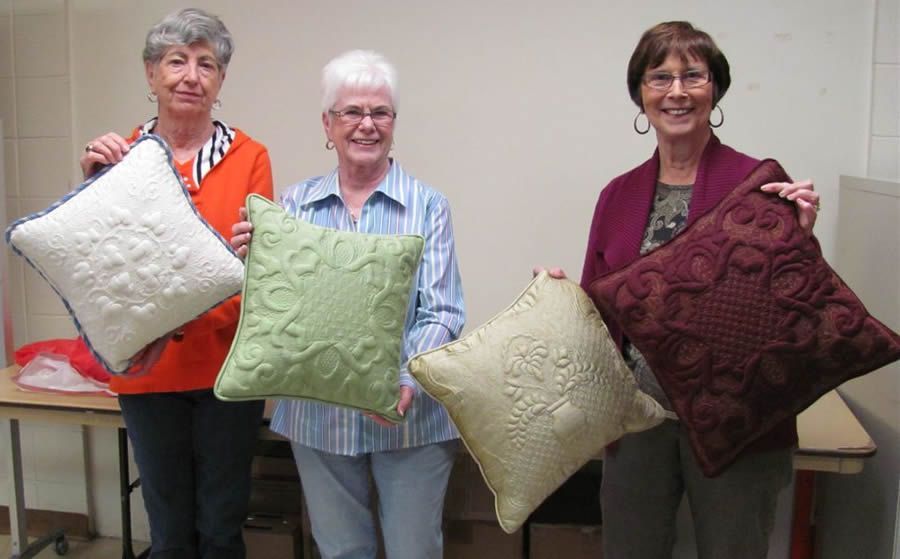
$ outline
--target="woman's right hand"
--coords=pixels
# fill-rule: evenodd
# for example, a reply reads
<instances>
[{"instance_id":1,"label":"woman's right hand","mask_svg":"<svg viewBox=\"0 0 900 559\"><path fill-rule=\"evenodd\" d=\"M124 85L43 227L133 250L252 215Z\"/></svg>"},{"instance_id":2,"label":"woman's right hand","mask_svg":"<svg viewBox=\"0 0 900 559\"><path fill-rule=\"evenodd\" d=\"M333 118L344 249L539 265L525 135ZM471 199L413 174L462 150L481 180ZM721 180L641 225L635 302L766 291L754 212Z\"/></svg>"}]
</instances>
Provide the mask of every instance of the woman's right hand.
<instances>
[{"instance_id":1,"label":"woman's right hand","mask_svg":"<svg viewBox=\"0 0 900 559\"><path fill-rule=\"evenodd\" d=\"M239 221L232 226L232 235L230 242L232 247L242 259L246 257L253 227L249 221L247 211L244 206L239 209Z\"/></svg>"},{"instance_id":2,"label":"woman's right hand","mask_svg":"<svg viewBox=\"0 0 900 559\"><path fill-rule=\"evenodd\" d=\"M557 279L566 279L567 277L565 271L558 267L545 268L541 266L535 266L533 269L533 278L539 274L544 271L547 271L550 277Z\"/></svg>"},{"instance_id":3,"label":"woman's right hand","mask_svg":"<svg viewBox=\"0 0 900 559\"><path fill-rule=\"evenodd\" d=\"M110 132L88 142L85 146L84 151L79 160L80 165L85 179L90 178L103 166L120 162L129 151L129 146L126 140L114 132Z\"/></svg>"}]
</instances>

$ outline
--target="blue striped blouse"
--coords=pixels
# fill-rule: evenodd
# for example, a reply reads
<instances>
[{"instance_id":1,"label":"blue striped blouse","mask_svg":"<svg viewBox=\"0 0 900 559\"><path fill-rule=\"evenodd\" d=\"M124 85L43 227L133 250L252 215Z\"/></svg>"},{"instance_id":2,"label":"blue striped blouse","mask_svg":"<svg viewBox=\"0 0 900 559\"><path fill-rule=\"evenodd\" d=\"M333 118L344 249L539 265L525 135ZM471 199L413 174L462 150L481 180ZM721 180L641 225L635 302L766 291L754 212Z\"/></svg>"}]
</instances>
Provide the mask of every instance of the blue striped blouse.
<instances>
[{"instance_id":1,"label":"blue striped blouse","mask_svg":"<svg viewBox=\"0 0 900 559\"><path fill-rule=\"evenodd\" d=\"M463 296L455 251L449 203L443 195L406 173L397 162L392 161L389 171L362 208L358 223L354 223L340 196L337 168L325 177L314 177L287 188L281 196L281 203L288 213L313 224L344 230L378 234L419 234L425 238L425 250L415 279L417 287L407 311L401 360L401 384L417 386L405 366L410 356L455 340L463 327L465 319ZM416 388L416 395L403 423L393 427L382 427L356 410L305 400L278 400L271 422L271 429L297 443L334 454L351 455L419 446L457 438L458 434L445 409L423 391Z\"/></svg>"}]
</instances>

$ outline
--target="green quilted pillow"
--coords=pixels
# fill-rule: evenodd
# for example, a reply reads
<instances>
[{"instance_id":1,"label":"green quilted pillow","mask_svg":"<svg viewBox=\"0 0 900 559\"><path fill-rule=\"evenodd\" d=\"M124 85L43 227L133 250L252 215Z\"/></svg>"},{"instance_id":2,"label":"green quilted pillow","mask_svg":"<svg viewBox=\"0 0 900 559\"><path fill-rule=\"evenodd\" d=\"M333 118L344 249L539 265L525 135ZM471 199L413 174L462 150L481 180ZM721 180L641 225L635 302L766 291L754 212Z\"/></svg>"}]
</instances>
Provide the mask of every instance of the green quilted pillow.
<instances>
[{"instance_id":1,"label":"green quilted pillow","mask_svg":"<svg viewBox=\"0 0 900 559\"><path fill-rule=\"evenodd\" d=\"M424 238L412 235L375 235L346 232L316 226L289 216L281 207L258 195L249 195L245 204L254 229L245 264L240 320L236 336L215 384L215 394L222 400L242 400L268 398L299 398L316 400L372 412L394 422L402 421L395 408L399 400L399 371L403 331L413 280L424 246Z\"/></svg>"},{"instance_id":2,"label":"green quilted pillow","mask_svg":"<svg viewBox=\"0 0 900 559\"><path fill-rule=\"evenodd\" d=\"M644 430L663 422L665 411L655 400L640 391L592 302L578 285L570 281L552 279L545 272L537 276L510 307L474 331L455 342L412 357L408 367L424 389L446 407L495 497L495 507L500 526L509 534L519 528L538 505L590 459L599 456L604 446L626 433Z\"/></svg>"}]
</instances>

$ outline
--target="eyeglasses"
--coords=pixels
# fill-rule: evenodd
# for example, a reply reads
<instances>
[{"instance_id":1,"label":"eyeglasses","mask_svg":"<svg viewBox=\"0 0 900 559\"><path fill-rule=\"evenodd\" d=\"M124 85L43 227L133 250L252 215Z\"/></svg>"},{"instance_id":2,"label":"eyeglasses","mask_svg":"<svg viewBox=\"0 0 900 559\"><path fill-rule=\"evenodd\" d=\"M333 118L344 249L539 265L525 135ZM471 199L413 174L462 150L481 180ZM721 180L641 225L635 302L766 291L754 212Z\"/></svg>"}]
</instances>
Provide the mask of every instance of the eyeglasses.
<instances>
[{"instance_id":1,"label":"eyeglasses","mask_svg":"<svg viewBox=\"0 0 900 559\"><path fill-rule=\"evenodd\" d=\"M657 90L666 91L670 89L676 79L680 80L683 89L689 89L701 87L705 85L711 81L711 72L707 71L693 70L689 70L679 75L666 72L653 72L645 75L642 82L649 87Z\"/></svg>"},{"instance_id":2,"label":"eyeglasses","mask_svg":"<svg viewBox=\"0 0 900 559\"><path fill-rule=\"evenodd\" d=\"M397 113L387 107L377 108L369 112L365 112L361 109L356 107L349 107L342 110L329 110L328 112L333 116L339 119L343 123L349 125L357 125L363 121L365 117L370 117L374 124L384 126L391 124L396 117Z\"/></svg>"}]
</instances>

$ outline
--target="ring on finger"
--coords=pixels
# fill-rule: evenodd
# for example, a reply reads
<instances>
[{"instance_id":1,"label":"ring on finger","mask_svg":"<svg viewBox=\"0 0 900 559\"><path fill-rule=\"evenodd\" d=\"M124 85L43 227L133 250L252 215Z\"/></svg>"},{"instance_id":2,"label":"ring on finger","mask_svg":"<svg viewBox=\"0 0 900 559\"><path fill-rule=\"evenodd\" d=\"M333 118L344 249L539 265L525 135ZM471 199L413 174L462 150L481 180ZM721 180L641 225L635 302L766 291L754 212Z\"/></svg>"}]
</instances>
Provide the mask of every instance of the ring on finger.
<instances>
[{"instance_id":1,"label":"ring on finger","mask_svg":"<svg viewBox=\"0 0 900 559\"><path fill-rule=\"evenodd\" d=\"M91 142L90 142L85 145L84 150L85 152L89 153L94 151L94 144Z\"/></svg>"},{"instance_id":2,"label":"ring on finger","mask_svg":"<svg viewBox=\"0 0 900 559\"><path fill-rule=\"evenodd\" d=\"M820 211L821 207L821 203L820 200L817 200L815 206L815 208L817 212Z\"/></svg>"}]
</instances>

